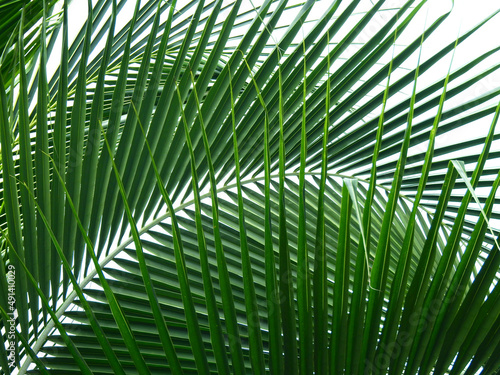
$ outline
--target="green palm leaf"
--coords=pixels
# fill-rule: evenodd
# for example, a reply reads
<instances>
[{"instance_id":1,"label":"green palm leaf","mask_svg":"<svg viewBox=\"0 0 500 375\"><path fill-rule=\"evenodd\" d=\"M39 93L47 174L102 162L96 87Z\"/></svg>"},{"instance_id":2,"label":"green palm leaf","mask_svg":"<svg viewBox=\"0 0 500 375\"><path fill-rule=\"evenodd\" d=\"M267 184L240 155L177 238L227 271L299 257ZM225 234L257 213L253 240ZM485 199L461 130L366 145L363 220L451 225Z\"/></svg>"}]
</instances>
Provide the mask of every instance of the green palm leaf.
<instances>
[{"instance_id":1,"label":"green palm leaf","mask_svg":"<svg viewBox=\"0 0 500 375\"><path fill-rule=\"evenodd\" d=\"M85 12L78 2L48 0L0 4L0 133L1 151L0 210L0 249L1 373L96 374L246 374L431 374L496 374L500 369L500 275L498 189L500 183L497 121L500 109L498 85L482 89L500 67L498 46L492 37L487 50L469 53L460 67L453 57L499 17L495 11L471 29L445 40L442 31L456 12L436 13L434 3L425 1L331 1L327 6L315 1L168 0L88 0Z\"/></svg>"}]
</instances>

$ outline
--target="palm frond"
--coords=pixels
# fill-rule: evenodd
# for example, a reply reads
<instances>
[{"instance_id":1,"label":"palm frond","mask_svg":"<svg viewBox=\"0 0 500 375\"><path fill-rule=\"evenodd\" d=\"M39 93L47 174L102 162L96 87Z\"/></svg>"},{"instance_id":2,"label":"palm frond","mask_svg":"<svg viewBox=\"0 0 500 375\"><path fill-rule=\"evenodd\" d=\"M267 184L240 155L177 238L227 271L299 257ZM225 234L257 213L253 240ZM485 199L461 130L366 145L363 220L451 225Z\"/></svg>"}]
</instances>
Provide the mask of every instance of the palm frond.
<instances>
[{"instance_id":1,"label":"palm frond","mask_svg":"<svg viewBox=\"0 0 500 375\"><path fill-rule=\"evenodd\" d=\"M327 6L314 0L245 2L240 0L135 1L88 0L85 17L76 2L50 0L26 2L12 1L0 6L0 129L1 157L0 206L1 254L0 288L2 373L259 374L430 374L494 374L500 370L500 270L498 210L500 87L487 84L498 71L500 49L492 37L488 50L470 51L466 45L498 18L498 10L459 36L442 36L455 9L440 13L428 1L331 1ZM467 49L467 60L455 61Z\"/></svg>"}]
</instances>

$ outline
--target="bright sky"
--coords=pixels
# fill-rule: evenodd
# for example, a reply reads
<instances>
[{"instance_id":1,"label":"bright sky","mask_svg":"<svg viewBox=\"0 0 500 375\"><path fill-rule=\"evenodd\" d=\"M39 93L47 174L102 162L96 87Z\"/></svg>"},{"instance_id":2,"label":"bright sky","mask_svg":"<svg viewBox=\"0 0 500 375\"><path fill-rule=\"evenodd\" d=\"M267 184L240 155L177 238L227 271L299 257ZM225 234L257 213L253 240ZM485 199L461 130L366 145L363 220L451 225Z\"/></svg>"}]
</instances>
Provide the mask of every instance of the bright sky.
<instances>
[{"instance_id":1,"label":"bright sky","mask_svg":"<svg viewBox=\"0 0 500 375\"><path fill-rule=\"evenodd\" d=\"M423 50L423 58L430 56L439 48L455 39L459 33L463 34L495 11L500 8L500 4L493 0L457 0L453 2L449 0L429 0L413 21L413 25L422 25L422 28L414 27L410 28L415 32L411 35L421 32L428 16L427 27L440 15L445 13L453 7L452 13L432 36ZM492 47L500 45L498 26L500 15L498 15L473 36L462 44L456 51L453 66L458 67L470 60L471 56L476 56ZM87 9L87 1L81 0L72 0L70 7L70 22L69 39L73 39L79 31L86 19ZM117 20L117 31L131 18L136 1L127 0ZM314 6L310 18L326 10L331 3L331 0L320 0ZM498 87L500 82L500 73L488 78L483 84L485 90L489 88ZM243 0L240 10L249 10L263 2L262 0ZM389 9L401 6L406 0L386 0L381 9ZM375 0L361 0L360 5L356 8L355 13L364 12L371 7ZM178 0L176 8L181 9L189 0ZM449 60L443 59L443 70L448 71ZM293 4L302 2L302 0L290 0L289 3ZM305 32L313 25L309 24L304 26ZM341 4L340 9L345 8L346 4ZM379 12L383 20L384 12ZM494 60L498 62L498 54ZM409 28L404 33L409 34ZM415 0L414 5L420 3ZM288 17L285 21L292 21ZM496 42L491 40L497 38ZM228 3L224 2L223 6Z\"/></svg>"}]
</instances>

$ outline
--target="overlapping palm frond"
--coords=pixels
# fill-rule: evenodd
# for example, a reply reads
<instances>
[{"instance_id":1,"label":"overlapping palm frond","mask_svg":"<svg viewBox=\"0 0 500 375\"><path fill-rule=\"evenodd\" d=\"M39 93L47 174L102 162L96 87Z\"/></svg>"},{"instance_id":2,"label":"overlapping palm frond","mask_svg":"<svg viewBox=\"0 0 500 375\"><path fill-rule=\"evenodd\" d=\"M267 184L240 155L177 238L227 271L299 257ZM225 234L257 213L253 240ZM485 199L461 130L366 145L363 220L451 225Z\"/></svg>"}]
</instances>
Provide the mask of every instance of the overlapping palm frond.
<instances>
[{"instance_id":1,"label":"overlapping palm frond","mask_svg":"<svg viewBox=\"0 0 500 375\"><path fill-rule=\"evenodd\" d=\"M71 3L64 0L6 4L9 17L1 27L3 53L0 68L1 213L0 319L4 345L0 345L0 361L3 373L86 374L248 374L430 374L495 374L500 368L500 307L497 188L500 183L498 130L500 87L490 84L499 67L499 44L492 36L490 49L473 55L461 66L454 59L480 31L499 18L495 12L476 26L448 40L441 34L453 12L437 13L433 1L260 1L103 0Z\"/></svg>"}]
</instances>

